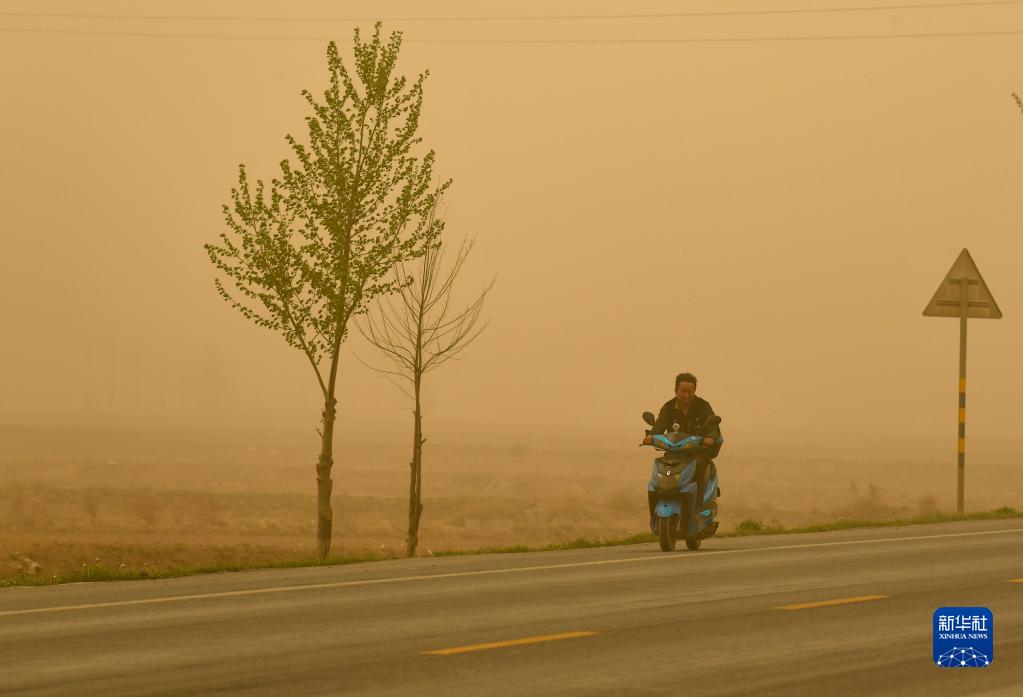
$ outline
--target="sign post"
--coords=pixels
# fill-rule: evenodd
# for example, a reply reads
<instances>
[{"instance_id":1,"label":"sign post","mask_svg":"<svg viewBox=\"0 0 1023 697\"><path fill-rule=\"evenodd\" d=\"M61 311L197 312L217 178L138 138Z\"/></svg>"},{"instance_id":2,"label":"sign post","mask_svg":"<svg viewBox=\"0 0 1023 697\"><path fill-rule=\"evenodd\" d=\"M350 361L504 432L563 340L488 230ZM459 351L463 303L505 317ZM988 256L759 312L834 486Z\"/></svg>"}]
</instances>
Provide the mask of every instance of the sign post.
<instances>
[{"instance_id":1,"label":"sign post","mask_svg":"<svg viewBox=\"0 0 1023 697\"><path fill-rule=\"evenodd\" d=\"M968 317L999 319L1002 314L968 251L964 248L922 314L926 317L958 317L960 321L958 434L957 447L957 514L962 515L964 511L966 375L967 323Z\"/></svg>"}]
</instances>

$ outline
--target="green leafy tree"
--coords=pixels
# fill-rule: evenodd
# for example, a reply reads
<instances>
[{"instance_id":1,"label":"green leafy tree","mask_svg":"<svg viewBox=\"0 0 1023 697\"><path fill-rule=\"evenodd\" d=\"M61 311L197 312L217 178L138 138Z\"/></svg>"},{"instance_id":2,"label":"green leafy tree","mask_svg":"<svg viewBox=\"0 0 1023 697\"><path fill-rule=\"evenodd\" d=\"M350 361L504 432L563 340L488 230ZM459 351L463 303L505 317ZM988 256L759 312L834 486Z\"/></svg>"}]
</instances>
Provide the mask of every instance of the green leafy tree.
<instances>
[{"instance_id":1,"label":"green leafy tree","mask_svg":"<svg viewBox=\"0 0 1023 697\"><path fill-rule=\"evenodd\" d=\"M231 289L218 277L214 283L221 296L253 323L279 333L289 345L303 352L313 371L323 402L320 453L316 463L317 493L317 554L326 557L331 545L333 511L331 505L334 432L341 350L353 318L365 312L372 299L400 290L402 281L390 275L395 265L421 257L439 235L444 225L429 214L450 182L433 185L434 152L417 157L421 139L417 136L426 72L413 82L394 74L402 37L395 31L383 42L379 22L368 42L354 31L354 73L348 71L333 41L327 47L329 86L320 99L303 90L311 112L305 119L308 133L305 143L286 135L296 161L282 160L280 178L251 185L245 166L240 164L237 187L231 189L231 202L223 207L227 228L218 243L205 246L213 265L231 281Z\"/></svg>"}]
</instances>

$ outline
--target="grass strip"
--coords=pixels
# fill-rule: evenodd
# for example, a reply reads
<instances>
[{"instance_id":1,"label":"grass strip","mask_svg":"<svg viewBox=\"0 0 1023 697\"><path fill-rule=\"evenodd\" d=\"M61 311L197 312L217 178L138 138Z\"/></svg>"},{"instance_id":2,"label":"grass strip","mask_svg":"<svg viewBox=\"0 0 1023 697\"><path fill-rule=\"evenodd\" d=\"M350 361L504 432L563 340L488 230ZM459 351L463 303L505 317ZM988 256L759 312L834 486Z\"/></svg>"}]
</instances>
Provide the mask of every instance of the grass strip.
<instances>
[{"instance_id":1,"label":"grass strip","mask_svg":"<svg viewBox=\"0 0 1023 697\"><path fill-rule=\"evenodd\" d=\"M342 565L399 558L395 554L333 555L325 559L312 558L262 564L223 564L173 568L160 571L146 568L138 569L83 565L81 570L59 572L51 576L23 573L0 579L0 588L14 586L38 586L78 582L158 579L214 573L268 569ZM849 529L890 527L974 520L986 520L1023 518L1023 513L1007 505L990 511L956 515L937 512L901 519L866 520L842 519L795 527L776 525L766 525L755 519L741 521L732 531L718 531L717 537L733 537L824 532ZM442 550L431 553L434 557L537 552L629 545L656 542L658 537L650 533L640 532L621 538L583 537L568 541L539 546L514 545L510 546L491 546L467 550Z\"/></svg>"},{"instance_id":2,"label":"grass strip","mask_svg":"<svg viewBox=\"0 0 1023 697\"><path fill-rule=\"evenodd\" d=\"M136 568L109 567L102 565L83 564L80 569L60 571L52 575L22 573L5 578L0 578L0 588L14 586L41 586L67 583L132 580L152 580L215 573L249 571L264 569L299 568L322 566L334 566L398 558L394 555L366 554L364 555L335 555L325 559L313 558L291 560L261 564L222 564L175 567L162 570L156 570L148 567Z\"/></svg>"},{"instance_id":3,"label":"grass strip","mask_svg":"<svg viewBox=\"0 0 1023 697\"><path fill-rule=\"evenodd\" d=\"M433 552L431 556L460 556L473 555L553 551L627 545L644 543L656 541L656 537L649 533L633 533L623 538L581 537L573 540L534 547L521 545L505 546L491 546L467 550L442 550Z\"/></svg>"},{"instance_id":4,"label":"grass strip","mask_svg":"<svg viewBox=\"0 0 1023 697\"><path fill-rule=\"evenodd\" d=\"M990 511L970 513L961 515L934 512L907 518L874 520L842 519L788 528L783 526L765 525L754 519L748 519L741 522L731 531L719 532L716 536L725 537L771 534L788 534L822 532L861 528L896 527L913 525L975 520L1009 519L1023 517L1023 513L1008 506L1003 506Z\"/></svg>"},{"instance_id":5,"label":"grass strip","mask_svg":"<svg viewBox=\"0 0 1023 697\"><path fill-rule=\"evenodd\" d=\"M804 526L792 527L764 524L754 518L741 521L733 530L716 532L716 537L733 537L822 532L861 528L893 527L972 520L1023 518L1023 512L1004 506L991 511L966 514L961 516L936 512L903 519L864 520L852 519L841 519ZM570 541L535 547L522 546L490 547L468 550L433 551L433 556L457 556L483 554L551 551L625 545L656 542L658 538L650 533L636 533L623 538L580 538Z\"/></svg>"}]
</instances>

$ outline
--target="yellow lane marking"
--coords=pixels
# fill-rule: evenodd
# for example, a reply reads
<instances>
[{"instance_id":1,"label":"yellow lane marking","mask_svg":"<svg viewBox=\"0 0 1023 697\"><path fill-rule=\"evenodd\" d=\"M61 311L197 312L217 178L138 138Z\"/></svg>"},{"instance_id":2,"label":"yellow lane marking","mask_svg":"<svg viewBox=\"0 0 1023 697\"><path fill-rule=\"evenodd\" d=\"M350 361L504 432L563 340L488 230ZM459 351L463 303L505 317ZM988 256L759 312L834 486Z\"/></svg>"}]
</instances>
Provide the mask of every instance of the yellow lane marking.
<instances>
[{"instance_id":1,"label":"yellow lane marking","mask_svg":"<svg viewBox=\"0 0 1023 697\"><path fill-rule=\"evenodd\" d=\"M556 634L531 637L456 647L422 652L427 655L437 655L442 656L523 645L591 636L598 633L591 631L574 631Z\"/></svg>"},{"instance_id":2,"label":"yellow lane marking","mask_svg":"<svg viewBox=\"0 0 1023 697\"><path fill-rule=\"evenodd\" d=\"M1013 583L1023 583L1023 578L1017 578L1013 579L1009 579L1008 582Z\"/></svg>"},{"instance_id":3,"label":"yellow lane marking","mask_svg":"<svg viewBox=\"0 0 1023 697\"><path fill-rule=\"evenodd\" d=\"M1023 528L1006 529L942 534L795 544L716 550L711 553L697 555L657 554L588 561L510 567L505 568L378 578L255 588L239 590L144 598L137 599L0 611L0 617L170 603L233 597L241 597L270 594L431 581L458 578L477 577L591 567L640 563L701 563L705 560L731 555L754 554L783 551L795 551L855 545L869 545L969 537L1023 533Z\"/></svg>"},{"instance_id":4,"label":"yellow lane marking","mask_svg":"<svg viewBox=\"0 0 1023 697\"><path fill-rule=\"evenodd\" d=\"M774 609L785 610L796 610L862 602L886 598L889 596L883 595L868 595L864 596L851 597L827 600L796 604L777 607Z\"/></svg>"}]
</instances>

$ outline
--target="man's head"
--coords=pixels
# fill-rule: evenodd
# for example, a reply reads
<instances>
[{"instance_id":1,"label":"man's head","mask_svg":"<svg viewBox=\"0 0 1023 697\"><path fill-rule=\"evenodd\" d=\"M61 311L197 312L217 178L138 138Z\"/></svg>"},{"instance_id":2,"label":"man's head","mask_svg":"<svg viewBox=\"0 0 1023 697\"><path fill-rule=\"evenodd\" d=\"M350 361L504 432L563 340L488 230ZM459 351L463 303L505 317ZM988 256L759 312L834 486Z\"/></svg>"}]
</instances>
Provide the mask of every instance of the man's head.
<instances>
[{"instance_id":1,"label":"man's head","mask_svg":"<svg viewBox=\"0 0 1023 697\"><path fill-rule=\"evenodd\" d=\"M692 374L687 372L676 375L675 384L675 393L679 406L687 410L694 400L697 384L697 378Z\"/></svg>"}]
</instances>

